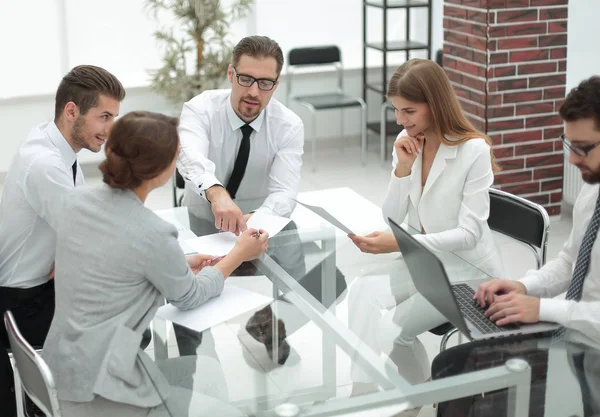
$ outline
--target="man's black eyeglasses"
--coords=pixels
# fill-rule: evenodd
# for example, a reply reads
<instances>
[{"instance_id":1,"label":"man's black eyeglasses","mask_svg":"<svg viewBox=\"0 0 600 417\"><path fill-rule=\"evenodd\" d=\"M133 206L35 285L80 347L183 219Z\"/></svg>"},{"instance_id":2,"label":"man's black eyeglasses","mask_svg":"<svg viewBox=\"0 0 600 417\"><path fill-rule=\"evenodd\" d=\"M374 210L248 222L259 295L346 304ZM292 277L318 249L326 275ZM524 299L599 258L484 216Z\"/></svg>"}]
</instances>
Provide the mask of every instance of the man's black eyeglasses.
<instances>
[{"instance_id":1,"label":"man's black eyeglasses","mask_svg":"<svg viewBox=\"0 0 600 417\"><path fill-rule=\"evenodd\" d=\"M570 141L566 137L563 133L560 138L566 148L568 149L576 155L582 157L587 157L590 152L598 146L600 145L600 141L593 144L584 146L578 146L572 145Z\"/></svg>"},{"instance_id":2,"label":"man's black eyeglasses","mask_svg":"<svg viewBox=\"0 0 600 417\"><path fill-rule=\"evenodd\" d=\"M250 87L256 82L260 90L267 91L271 91L277 83L277 79L274 80L270 79L260 78L258 79L248 75L242 74L238 74L236 69L237 68L233 67L233 72L236 78L239 85L245 87Z\"/></svg>"}]
</instances>

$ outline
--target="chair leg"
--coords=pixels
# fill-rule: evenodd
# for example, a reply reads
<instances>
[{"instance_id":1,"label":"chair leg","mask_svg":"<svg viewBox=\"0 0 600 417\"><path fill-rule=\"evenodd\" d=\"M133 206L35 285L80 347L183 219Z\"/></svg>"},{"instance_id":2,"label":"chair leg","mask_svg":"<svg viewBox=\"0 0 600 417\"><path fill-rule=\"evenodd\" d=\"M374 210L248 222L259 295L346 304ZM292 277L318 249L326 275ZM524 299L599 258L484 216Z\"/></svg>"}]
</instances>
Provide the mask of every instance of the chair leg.
<instances>
[{"instance_id":1,"label":"chair leg","mask_svg":"<svg viewBox=\"0 0 600 417\"><path fill-rule=\"evenodd\" d=\"M367 107L364 101L361 105L361 162L363 166L366 165L367 138Z\"/></svg>"},{"instance_id":2,"label":"chair leg","mask_svg":"<svg viewBox=\"0 0 600 417\"><path fill-rule=\"evenodd\" d=\"M446 348L448 342L451 336L457 332L458 332L458 328L453 328L444 334L441 341L440 346L440 352L442 352L447 349ZM459 337L460 339L461 335L459 332Z\"/></svg>"},{"instance_id":3,"label":"chair leg","mask_svg":"<svg viewBox=\"0 0 600 417\"><path fill-rule=\"evenodd\" d=\"M13 366L14 379L15 391L15 395L17 411L17 417L25 417L25 409L24 404L25 398L22 387L19 373L17 367Z\"/></svg>"},{"instance_id":4,"label":"chair leg","mask_svg":"<svg viewBox=\"0 0 600 417\"><path fill-rule=\"evenodd\" d=\"M313 172L316 172L317 165L316 160L316 155L317 145L316 147L317 135L316 123L317 121L316 112L312 110L311 109L312 121L312 168Z\"/></svg>"},{"instance_id":5,"label":"chair leg","mask_svg":"<svg viewBox=\"0 0 600 417\"><path fill-rule=\"evenodd\" d=\"M340 150L343 154L345 146L344 142L345 138L344 134L345 122L345 113L344 108L340 109L340 130L339 134L340 138Z\"/></svg>"},{"instance_id":6,"label":"chair leg","mask_svg":"<svg viewBox=\"0 0 600 417\"><path fill-rule=\"evenodd\" d=\"M386 164L385 163L386 157L386 118L387 104L388 103L384 102L381 107L380 122L380 160L382 165Z\"/></svg>"}]
</instances>

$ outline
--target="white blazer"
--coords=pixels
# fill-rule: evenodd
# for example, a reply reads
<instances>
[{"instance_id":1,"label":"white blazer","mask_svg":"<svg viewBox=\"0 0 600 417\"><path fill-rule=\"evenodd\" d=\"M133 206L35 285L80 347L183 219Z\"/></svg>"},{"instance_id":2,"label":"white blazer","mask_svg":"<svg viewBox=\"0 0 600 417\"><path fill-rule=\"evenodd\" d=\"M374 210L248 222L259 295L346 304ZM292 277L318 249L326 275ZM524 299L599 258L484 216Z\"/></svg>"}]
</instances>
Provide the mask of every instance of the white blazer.
<instances>
[{"instance_id":1,"label":"white blazer","mask_svg":"<svg viewBox=\"0 0 600 417\"><path fill-rule=\"evenodd\" d=\"M434 160L424 187L421 186L422 168L422 152L417 156L409 176L401 178L396 177L394 172L397 162L397 154L393 151L393 166L390 182L383 206L383 215L386 222L390 218L399 223L403 222L408 214L408 224L415 229L424 230L424 234L415 236L420 242L435 252L451 251L482 270L495 277L503 276L502 264L490 229L487 223L490 207L489 189L494 179L489 146L484 139L476 138L455 146L440 145ZM407 136L406 131L402 131L397 137Z\"/></svg>"}]
</instances>

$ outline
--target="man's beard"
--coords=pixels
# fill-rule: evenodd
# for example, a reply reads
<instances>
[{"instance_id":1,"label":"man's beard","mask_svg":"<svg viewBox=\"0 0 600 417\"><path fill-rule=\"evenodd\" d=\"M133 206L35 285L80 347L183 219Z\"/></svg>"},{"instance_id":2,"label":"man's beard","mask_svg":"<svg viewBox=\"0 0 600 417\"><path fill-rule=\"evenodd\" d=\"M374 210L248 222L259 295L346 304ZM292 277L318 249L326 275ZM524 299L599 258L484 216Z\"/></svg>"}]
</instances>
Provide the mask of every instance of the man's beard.
<instances>
[{"instance_id":1,"label":"man's beard","mask_svg":"<svg viewBox=\"0 0 600 417\"><path fill-rule=\"evenodd\" d=\"M85 140L85 136L83 130L83 126L85 122L84 118L82 116L78 116L73 126L71 136L73 141L76 146L82 149L90 149Z\"/></svg>"},{"instance_id":2,"label":"man's beard","mask_svg":"<svg viewBox=\"0 0 600 417\"><path fill-rule=\"evenodd\" d=\"M586 168L584 171L581 171L583 181L589 184L596 184L600 183L600 172L591 170Z\"/></svg>"}]
</instances>

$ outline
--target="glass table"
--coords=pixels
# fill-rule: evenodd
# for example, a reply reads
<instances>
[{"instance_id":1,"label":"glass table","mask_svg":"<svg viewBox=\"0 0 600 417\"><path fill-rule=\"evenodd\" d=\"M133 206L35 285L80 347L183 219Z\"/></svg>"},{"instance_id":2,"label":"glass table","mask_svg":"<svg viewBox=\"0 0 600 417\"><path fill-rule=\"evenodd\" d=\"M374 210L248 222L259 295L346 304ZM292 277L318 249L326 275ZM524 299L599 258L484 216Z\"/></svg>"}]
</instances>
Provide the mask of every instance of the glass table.
<instances>
[{"instance_id":1,"label":"glass table","mask_svg":"<svg viewBox=\"0 0 600 417\"><path fill-rule=\"evenodd\" d=\"M400 254L371 255L361 253L346 235L323 218L298 204L291 217L292 221L279 233L269 239L269 251L256 260L242 265L226 282L270 297L274 300L260 308L229 319L200 334L157 317L153 322L153 354L156 361L178 358L187 360L188 380L193 380L193 390L215 398L244 415L300 416L367 415L368 410L381 410L380 415L392 415L419 406L508 387L510 391L511 409L515 416L527 416L531 370L526 361L512 360L510 364L443 379L412 385L380 349L375 349L363 340L362 330L350 327L348 316L354 307L348 294L360 280L384 279L389 287L400 286L410 295L415 292L410 276ZM180 228L180 241L185 252L192 253L186 239L216 232L211 213L205 206L161 210L156 213ZM489 279L488 275L454 254L447 253L440 256L451 281L465 281L473 279ZM350 368L360 369L365 377L360 381L379 388L374 392L350 397L353 386ZM245 213L257 208L257 201L236 201ZM190 415L196 415L198 404L190 401ZM205 390L206 381L215 381ZM178 414L167 406L171 416Z\"/></svg>"}]
</instances>

